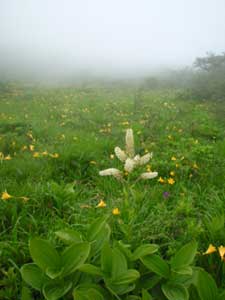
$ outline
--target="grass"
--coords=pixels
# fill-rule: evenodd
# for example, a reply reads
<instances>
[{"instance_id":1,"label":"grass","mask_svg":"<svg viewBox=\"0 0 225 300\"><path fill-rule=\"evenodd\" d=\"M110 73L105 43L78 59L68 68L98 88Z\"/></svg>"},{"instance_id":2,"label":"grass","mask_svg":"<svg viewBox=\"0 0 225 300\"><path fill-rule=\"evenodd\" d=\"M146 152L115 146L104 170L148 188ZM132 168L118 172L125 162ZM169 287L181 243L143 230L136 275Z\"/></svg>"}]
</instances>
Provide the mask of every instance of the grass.
<instances>
[{"instance_id":1,"label":"grass","mask_svg":"<svg viewBox=\"0 0 225 300\"><path fill-rule=\"evenodd\" d=\"M13 86L0 94L0 151L2 155L0 162L0 193L6 191L14 197L7 200L0 200L0 271L0 299L18 299L23 284L18 270L21 265L30 261L27 244L30 237L39 235L55 241L54 231L67 227L77 228L81 231L98 216L108 213L112 215L111 222L113 237L137 246L141 241L159 243L161 252L166 256L173 254L178 247L191 240L197 239L200 253L204 252L211 242L218 246L224 243L224 233L225 185L225 142L224 138L225 124L220 112L224 111L224 103L186 101L178 98L176 91L165 91L157 92L143 91L137 97L133 88L100 88L86 89L70 88L50 89ZM155 153L148 168L159 173L158 178L147 181L139 181L135 185L130 174L123 184L110 177L100 177L97 172L108 167L121 168L121 163L113 156L114 146L124 147L124 133L127 128L133 128L137 153L143 154L148 151ZM212 273L220 286L225 286L222 277L222 263L216 255L212 257L199 255L199 263ZM101 198L108 204L105 208L96 208ZM112 209L118 207L121 215L113 216ZM220 226L216 229L215 220L222 220ZM168 178L174 178L175 184L168 184ZM164 183L158 181L159 177L163 177ZM3 159L9 155L11 159Z\"/></svg>"}]
</instances>

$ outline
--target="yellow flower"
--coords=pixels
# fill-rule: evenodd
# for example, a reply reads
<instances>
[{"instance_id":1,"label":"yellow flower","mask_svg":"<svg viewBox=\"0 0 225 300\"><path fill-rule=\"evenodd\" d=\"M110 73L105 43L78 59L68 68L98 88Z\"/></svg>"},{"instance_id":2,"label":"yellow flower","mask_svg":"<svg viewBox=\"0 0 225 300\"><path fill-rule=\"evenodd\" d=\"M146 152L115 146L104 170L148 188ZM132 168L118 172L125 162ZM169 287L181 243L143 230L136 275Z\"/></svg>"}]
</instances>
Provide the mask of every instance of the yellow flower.
<instances>
[{"instance_id":1,"label":"yellow flower","mask_svg":"<svg viewBox=\"0 0 225 300\"><path fill-rule=\"evenodd\" d=\"M51 154L49 155L53 158L58 158L59 156L59 154L57 153L53 153L55 154Z\"/></svg>"},{"instance_id":2,"label":"yellow flower","mask_svg":"<svg viewBox=\"0 0 225 300\"><path fill-rule=\"evenodd\" d=\"M101 199L97 206L95 207L99 208L103 208L106 207L106 202L105 204L104 200Z\"/></svg>"},{"instance_id":3,"label":"yellow flower","mask_svg":"<svg viewBox=\"0 0 225 300\"><path fill-rule=\"evenodd\" d=\"M39 152L34 152L33 155L34 158L36 158L40 157Z\"/></svg>"},{"instance_id":4,"label":"yellow flower","mask_svg":"<svg viewBox=\"0 0 225 300\"><path fill-rule=\"evenodd\" d=\"M12 195L11 197L11 195L6 192L8 191L6 191L2 193L1 199L3 200L7 200L13 197Z\"/></svg>"},{"instance_id":5,"label":"yellow flower","mask_svg":"<svg viewBox=\"0 0 225 300\"><path fill-rule=\"evenodd\" d=\"M158 182L163 183L166 181L161 177L159 177Z\"/></svg>"},{"instance_id":6,"label":"yellow flower","mask_svg":"<svg viewBox=\"0 0 225 300\"><path fill-rule=\"evenodd\" d=\"M175 172L173 171L171 171L170 174L171 176L175 176Z\"/></svg>"},{"instance_id":7,"label":"yellow flower","mask_svg":"<svg viewBox=\"0 0 225 300\"><path fill-rule=\"evenodd\" d=\"M172 161L176 161L176 157L174 156L172 156L171 159Z\"/></svg>"},{"instance_id":8,"label":"yellow flower","mask_svg":"<svg viewBox=\"0 0 225 300\"><path fill-rule=\"evenodd\" d=\"M45 156L49 154L48 153L47 151L43 151L42 154L43 155Z\"/></svg>"},{"instance_id":9,"label":"yellow flower","mask_svg":"<svg viewBox=\"0 0 225 300\"><path fill-rule=\"evenodd\" d=\"M215 245L214 247L211 243L208 248L203 254L203 255L207 255L213 253L217 251Z\"/></svg>"},{"instance_id":10,"label":"yellow flower","mask_svg":"<svg viewBox=\"0 0 225 300\"><path fill-rule=\"evenodd\" d=\"M170 178L167 180L170 185L173 185L175 182L176 181L172 178Z\"/></svg>"},{"instance_id":11,"label":"yellow flower","mask_svg":"<svg viewBox=\"0 0 225 300\"><path fill-rule=\"evenodd\" d=\"M222 261L225 261L225 247L221 245L222 246L218 247L219 254L221 258Z\"/></svg>"},{"instance_id":12,"label":"yellow flower","mask_svg":"<svg viewBox=\"0 0 225 300\"><path fill-rule=\"evenodd\" d=\"M97 164L96 161L91 161L88 163L95 165Z\"/></svg>"},{"instance_id":13,"label":"yellow flower","mask_svg":"<svg viewBox=\"0 0 225 300\"><path fill-rule=\"evenodd\" d=\"M168 139L171 140L173 139L171 135L168 135Z\"/></svg>"},{"instance_id":14,"label":"yellow flower","mask_svg":"<svg viewBox=\"0 0 225 300\"><path fill-rule=\"evenodd\" d=\"M114 154L110 154L110 159L114 159Z\"/></svg>"},{"instance_id":15,"label":"yellow flower","mask_svg":"<svg viewBox=\"0 0 225 300\"><path fill-rule=\"evenodd\" d=\"M11 160L13 158L9 155L5 156L4 160Z\"/></svg>"},{"instance_id":16,"label":"yellow flower","mask_svg":"<svg viewBox=\"0 0 225 300\"><path fill-rule=\"evenodd\" d=\"M34 151L34 145L29 145L29 147L30 151Z\"/></svg>"},{"instance_id":17,"label":"yellow flower","mask_svg":"<svg viewBox=\"0 0 225 300\"><path fill-rule=\"evenodd\" d=\"M179 168L179 164L174 165L177 167L175 168Z\"/></svg>"},{"instance_id":18,"label":"yellow flower","mask_svg":"<svg viewBox=\"0 0 225 300\"><path fill-rule=\"evenodd\" d=\"M27 149L27 146L25 145L20 149L23 151Z\"/></svg>"},{"instance_id":19,"label":"yellow flower","mask_svg":"<svg viewBox=\"0 0 225 300\"><path fill-rule=\"evenodd\" d=\"M198 169L199 168L197 164L195 163L194 162L193 167L194 169Z\"/></svg>"},{"instance_id":20,"label":"yellow flower","mask_svg":"<svg viewBox=\"0 0 225 300\"><path fill-rule=\"evenodd\" d=\"M114 208L112 211L112 214L115 215L120 215L120 210L118 208Z\"/></svg>"}]
</instances>

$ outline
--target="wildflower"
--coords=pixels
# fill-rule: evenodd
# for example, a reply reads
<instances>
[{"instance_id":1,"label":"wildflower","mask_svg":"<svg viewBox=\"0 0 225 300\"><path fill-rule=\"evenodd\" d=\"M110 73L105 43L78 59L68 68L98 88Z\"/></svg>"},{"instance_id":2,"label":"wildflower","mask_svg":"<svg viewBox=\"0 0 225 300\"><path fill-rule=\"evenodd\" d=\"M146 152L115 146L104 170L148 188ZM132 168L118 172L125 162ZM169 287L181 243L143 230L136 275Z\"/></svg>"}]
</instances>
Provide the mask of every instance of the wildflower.
<instances>
[{"instance_id":1,"label":"wildflower","mask_svg":"<svg viewBox=\"0 0 225 300\"><path fill-rule=\"evenodd\" d=\"M225 247L221 245L222 246L218 247L219 254L221 258L222 261L225 261Z\"/></svg>"},{"instance_id":2,"label":"wildflower","mask_svg":"<svg viewBox=\"0 0 225 300\"><path fill-rule=\"evenodd\" d=\"M171 140L174 138L170 135L168 135L168 139Z\"/></svg>"},{"instance_id":3,"label":"wildflower","mask_svg":"<svg viewBox=\"0 0 225 300\"><path fill-rule=\"evenodd\" d=\"M39 152L34 152L33 155L34 158L36 158L40 157Z\"/></svg>"},{"instance_id":4,"label":"wildflower","mask_svg":"<svg viewBox=\"0 0 225 300\"><path fill-rule=\"evenodd\" d=\"M171 171L170 174L170 176L175 176L175 172L173 171Z\"/></svg>"},{"instance_id":5,"label":"wildflower","mask_svg":"<svg viewBox=\"0 0 225 300\"><path fill-rule=\"evenodd\" d=\"M171 159L172 161L176 161L176 157L174 156L172 156Z\"/></svg>"},{"instance_id":6,"label":"wildflower","mask_svg":"<svg viewBox=\"0 0 225 300\"><path fill-rule=\"evenodd\" d=\"M7 191L6 191L2 193L1 199L3 200L7 200L13 197L12 195L11 197L10 193L9 195Z\"/></svg>"},{"instance_id":7,"label":"wildflower","mask_svg":"<svg viewBox=\"0 0 225 300\"><path fill-rule=\"evenodd\" d=\"M106 207L106 202L105 204L104 200L100 200L100 201L96 207L98 208L102 208Z\"/></svg>"},{"instance_id":8,"label":"wildflower","mask_svg":"<svg viewBox=\"0 0 225 300\"><path fill-rule=\"evenodd\" d=\"M95 165L97 164L97 162L93 160L88 163Z\"/></svg>"},{"instance_id":9,"label":"wildflower","mask_svg":"<svg viewBox=\"0 0 225 300\"><path fill-rule=\"evenodd\" d=\"M199 168L197 164L195 163L194 162L193 167L194 169L198 169Z\"/></svg>"},{"instance_id":10,"label":"wildflower","mask_svg":"<svg viewBox=\"0 0 225 300\"><path fill-rule=\"evenodd\" d=\"M4 159L4 155L1 151L0 153L0 159L3 160Z\"/></svg>"},{"instance_id":11,"label":"wildflower","mask_svg":"<svg viewBox=\"0 0 225 300\"><path fill-rule=\"evenodd\" d=\"M25 145L20 149L23 151L25 151L27 148L27 146Z\"/></svg>"},{"instance_id":12,"label":"wildflower","mask_svg":"<svg viewBox=\"0 0 225 300\"><path fill-rule=\"evenodd\" d=\"M5 159L3 160L11 160L12 158L9 154L3 158Z\"/></svg>"},{"instance_id":13,"label":"wildflower","mask_svg":"<svg viewBox=\"0 0 225 300\"><path fill-rule=\"evenodd\" d=\"M175 164L176 168L179 168L180 165L179 164Z\"/></svg>"},{"instance_id":14,"label":"wildflower","mask_svg":"<svg viewBox=\"0 0 225 300\"><path fill-rule=\"evenodd\" d=\"M152 179L158 176L158 172L144 172L146 173L142 173L140 176L140 178L145 180L150 179Z\"/></svg>"},{"instance_id":15,"label":"wildflower","mask_svg":"<svg viewBox=\"0 0 225 300\"><path fill-rule=\"evenodd\" d=\"M217 251L215 245L214 247L211 243L208 248L203 254L203 255L207 255L213 253Z\"/></svg>"},{"instance_id":16,"label":"wildflower","mask_svg":"<svg viewBox=\"0 0 225 300\"><path fill-rule=\"evenodd\" d=\"M114 159L114 154L110 154L110 159Z\"/></svg>"},{"instance_id":17,"label":"wildflower","mask_svg":"<svg viewBox=\"0 0 225 300\"><path fill-rule=\"evenodd\" d=\"M131 129L127 129L126 134L125 140L126 146L126 153L127 153L129 157L133 157L135 154L134 145L133 130Z\"/></svg>"},{"instance_id":18,"label":"wildflower","mask_svg":"<svg viewBox=\"0 0 225 300\"><path fill-rule=\"evenodd\" d=\"M115 215L120 215L120 210L118 208L114 208L112 211L112 214Z\"/></svg>"},{"instance_id":19,"label":"wildflower","mask_svg":"<svg viewBox=\"0 0 225 300\"><path fill-rule=\"evenodd\" d=\"M149 162L149 161L152 157L153 156L152 153L148 153L144 155L140 158L139 163L140 165L144 165Z\"/></svg>"},{"instance_id":20,"label":"wildflower","mask_svg":"<svg viewBox=\"0 0 225 300\"><path fill-rule=\"evenodd\" d=\"M30 151L34 151L34 145L29 145L29 147Z\"/></svg>"},{"instance_id":21,"label":"wildflower","mask_svg":"<svg viewBox=\"0 0 225 300\"><path fill-rule=\"evenodd\" d=\"M158 180L158 182L163 183L166 181L160 176Z\"/></svg>"},{"instance_id":22,"label":"wildflower","mask_svg":"<svg viewBox=\"0 0 225 300\"><path fill-rule=\"evenodd\" d=\"M114 150L115 154L120 161L125 162L127 158L127 156L125 152L118 147L114 147L116 148Z\"/></svg>"},{"instance_id":23,"label":"wildflower","mask_svg":"<svg viewBox=\"0 0 225 300\"><path fill-rule=\"evenodd\" d=\"M121 179L122 177L122 172L115 168L108 168L110 169L103 170L99 172L99 175L102 176L113 176L118 179Z\"/></svg>"},{"instance_id":24,"label":"wildflower","mask_svg":"<svg viewBox=\"0 0 225 300\"><path fill-rule=\"evenodd\" d=\"M48 152L46 150L42 152L42 155L46 156L47 154L48 156Z\"/></svg>"},{"instance_id":25,"label":"wildflower","mask_svg":"<svg viewBox=\"0 0 225 300\"><path fill-rule=\"evenodd\" d=\"M166 191L164 193L163 191L163 196L165 199L169 197L170 195L170 193Z\"/></svg>"},{"instance_id":26,"label":"wildflower","mask_svg":"<svg viewBox=\"0 0 225 300\"><path fill-rule=\"evenodd\" d=\"M132 158L127 158L125 162L124 170L128 172L129 173L131 173L133 170L135 166L135 164L134 160L130 159Z\"/></svg>"},{"instance_id":27,"label":"wildflower","mask_svg":"<svg viewBox=\"0 0 225 300\"><path fill-rule=\"evenodd\" d=\"M151 172L151 166L149 165L146 166L146 171L149 172Z\"/></svg>"},{"instance_id":28,"label":"wildflower","mask_svg":"<svg viewBox=\"0 0 225 300\"><path fill-rule=\"evenodd\" d=\"M175 182L176 181L172 178L170 178L167 180L170 185L173 185Z\"/></svg>"},{"instance_id":29,"label":"wildflower","mask_svg":"<svg viewBox=\"0 0 225 300\"><path fill-rule=\"evenodd\" d=\"M58 158L59 156L59 154L57 153L53 153L55 154L51 154L49 155L53 158Z\"/></svg>"}]
</instances>

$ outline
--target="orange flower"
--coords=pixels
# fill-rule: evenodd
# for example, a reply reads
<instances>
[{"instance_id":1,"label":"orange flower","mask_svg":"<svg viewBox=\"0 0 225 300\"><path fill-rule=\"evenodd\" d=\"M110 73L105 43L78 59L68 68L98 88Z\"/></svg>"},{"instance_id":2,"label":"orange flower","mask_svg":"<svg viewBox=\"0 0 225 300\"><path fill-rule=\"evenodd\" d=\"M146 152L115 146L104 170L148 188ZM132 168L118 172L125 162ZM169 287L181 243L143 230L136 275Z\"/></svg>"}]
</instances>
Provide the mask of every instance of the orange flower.
<instances>
[{"instance_id":1,"label":"orange flower","mask_svg":"<svg viewBox=\"0 0 225 300\"><path fill-rule=\"evenodd\" d=\"M213 253L217 251L215 245L214 247L211 243L208 248L203 254L203 255L207 255Z\"/></svg>"}]
</instances>

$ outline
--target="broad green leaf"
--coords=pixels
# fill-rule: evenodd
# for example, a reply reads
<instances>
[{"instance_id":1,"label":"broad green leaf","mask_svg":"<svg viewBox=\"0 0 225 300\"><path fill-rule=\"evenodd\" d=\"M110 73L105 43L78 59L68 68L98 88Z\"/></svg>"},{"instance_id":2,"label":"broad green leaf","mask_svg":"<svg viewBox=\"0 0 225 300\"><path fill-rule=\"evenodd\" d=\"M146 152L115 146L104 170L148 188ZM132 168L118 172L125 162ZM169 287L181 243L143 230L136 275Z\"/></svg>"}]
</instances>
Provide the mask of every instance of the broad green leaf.
<instances>
[{"instance_id":1,"label":"broad green leaf","mask_svg":"<svg viewBox=\"0 0 225 300\"><path fill-rule=\"evenodd\" d=\"M87 234L87 238L90 242L95 240L96 238L96 237L100 231L104 226L106 223L107 218L108 220L108 216L104 216L104 217L97 218L92 224L90 224Z\"/></svg>"},{"instance_id":2,"label":"broad green leaf","mask_svg":"<svg viewBox=\"0 0 225 300\"><path fill-rule=\"evenodd\" d=\"M135 289L135 284L129 284L121 285L115 284L115 285L113 284L109 281L110 282L106 282L106 286L109 290L109 291L115 295L122 295L126 294L130 292Z\"/></svg>"},{"instance_id":3,"label":"broad green leaf","mask_svg":"<svg viewBox=\"0 0 225 300\"><path fill-rule=\"evenodd\" d=\"M171 265L172 269L180 269L183 267L188 266L192 263L197 252L197 244L195 241L189 243L184 246L179 250L178 251L171 260Z\"/></svg>"},{"instance_id":4,"label":"broad green leaf","mask_svg":"<svg viewBox=\"0 0 225 300\"><path fill-rule=\"evenodd\" d=\"M164 294L167 298L167 299L172 300L187 300L189 299L189 295L187 290L185 286L180 284L168 283L162 285L162 290Z\"/></svg>"},{"instance_id":5,"label":"broad green leaf","mask_svg":"<svg viewBox=\"0 0 225 300\"><path fill-rule=\"evenodd\" d=\"M99 276L103 276L103 273L101 269L100 268L90 264L83 264L80 268L79 266L79 270L82 272L90 274Z\"/></svg>"},{"instance_id":6,"label":"broad green leaf","mask_svg":"<svg viewBox=\"0 0 225 300\"><path fill-rule=\"evenodd\" d=\"M153 299L151 295L149 294L147 290L143 289L142 290L142 300L152 300Z\"/></svg>"},{"instance_id":7,"label":"broad green leaf","mask_svg":"<svg viewBox=\"0 0 225 300\"><path fill-rule=\"evenodd\" d=\"M112 279L115 280L126 272L128 268L126 259L124 255L120 250L116 248L112 250Z\"/></svg>"},{"instance_id":8,"label":"broad green leaf","mask_svg":"<svg viewBox=\"0 0 225 300\"><path fill-rule=\"evenodd\" d=\"M72 282L66 282L63 280L53 280L44 285L43 289L43 293L46 299L49 300L55 300L59 299L66 294L70 290L72 286Z\"/></svg>"},{"instance_id":9,"label":"broad green leaf","mask_svg":"<svg viewBox=\"0 0 225 300\"><path fill-rule=\"evenodd\" d=\"M104 224L104 225L95 237L95 240L91 242L91 256L93 256L97 254L102 248L105 243L110 240L111 229L108 224Z\"/></svg>"},{"instance_id":10,"label":"broad green leaf","mask_svg":"<svg viewBox=\"0 0 225 300\"><path fill-rule=\"evenodd\" d=\"M152 254L158 251L158 245L152 244L144 244L146 245L142 245L135 250L131 257L131 260L137 260L144 256Z\"/></svg>"},{"instance_id":11,"label":"broad green leaf","mask_svg":"<svg viewBox=\"0 0 225 300\"><path fill-rule=\"evenodd\" d=\"M83 242L79 243L76 243L68 247L62 254L62 258L63 274L64 276L70 274L80 267L86 260L88 257L90 250L90 244L87 242Z\"/></svg>"},{"instance_id":12,"label":"broad green leaf","mask_svg":"<svg viewBox=\"0 0 225 300\"><path fill-rule=\"evenodd\" d=\"M128 270L124 273L116 278L116 279L111 282L114 284L123 285L132 283L140 277L140 276L139 272L133 269L130 269Z\"/></svg>"},{"instance_id":13,"label":"broad green leaf","mask_svg":"<svg viewBox=\"0 0 225 300\"><path fill-rule=\"evenodd\" d=\"M202 270L198 270L197 275L197 279L196 286L199 296L201 299L202 300L214 300L218 299L218 290L215 282L211 275L206 272L207 271Z\"/></svg>"},{"instance_id":14,"label":"broad green leaf","mask_svg":"<svg viewBox=\"0 0 225 300\"><path fill-rule=\"evenodd\" d=\"M192 267L188 266L185 266L178 269L177 267L177 269L173 269L174 272L181 275L192 275L193 272Z\"/></svg>"},{"instance_id":15,"label":"broad green leaf","mask_svg":"<svg viewBox=\"0 0 225 300\"><path fill-rule=\"evenodd\" d=\"M20 270L23 280L32 287L37 290L41 291L43 284L46 283L47 278L43 271L35 264L31 263L32 264L25 264Z\"/></svg>"},{"instance_id":16,"label":"broad green leaf","mask_svg":"<svg viewBox=\"0 0 225 300\"><path fill-rule=\"evenodd\" d=\"M118 241L116 245L121 252L125 255L128 260L130 260L132 255L132 253L130 249L130 245L129 244L125 244L121 241Z\"/></svg>"},{"instance_id":17,"label":"broad green leaf","mask_svg":"<svg viewBox=\"0 0 225 300\"><path fill-rule=\"evenodd\" d=\"M221 293L220 294L218 298L218 300L224 300L225 298L225 290Z\"/></svg>"},{"instance_id":18,"label":"broad green leaf","mask_svg":"<svg viewBox=\"0 0 225 300\"><path fill-rule=\"evenodd\" d=\"M33 300L33 298L31 294L31 290L30 289L26 287L22 287L22 289L21 300Z\"/></svg>"},{"instance_id":19,"label":"broad green leaf","mask_svg":"<svg viewBox=\"0 0 225 300\"><path fill-rule=\"evenodd\" d=\"M109 275L112 273L112 250L108 242L106 243L105 243L101 251L101 268L103 272Z\"/></svg>"},{"instance_id":20,"label":"broad green leaf","mask_svg":"<svg viewBox=\"0 0 225 300\"><path fill-rule=\"evenodd\" d=\"M70 228L66 229L65 229L55 232L56 236L64 242L64 243L69 244L77 242L81 242L82 240L81 234L78 232L72 229L68 229Z\"/></svg>"},{"instance_id":21,"label":"broad green leaf","mask_svg":"<svg viewBox=\"0 0 225 300\"><path fill-rule=\"evenodd\" d=\"M97 290L94 288L90 288L86 290L79 290L75 289L73 293L74 300L104 300L104 298L102 294Z\"/></svg>"},{"instance_id":22,"label":"broad green leaf","mask_svg":"<svg viewBox=\"0 0 225 300\"><path fill-rule=\"evenodd\" d=\"M168 278L170 274L170 271L169 266L166 261L161 258L160 256L153 254L152 255L146 256L141 258L142 263L150 270L155 273L165 278Z\"/></svg>"},{"instance_id":23,"label":"broad green leaf","mask_svg":"<svg viewBox=\"0 0 225 300\"><path fill-rule=\"evenodd\" d=\"M60 270L61 268L61 259L58 253L54 247L46 240L45 240L38 238L34 238L30 240L29 244L29 248L31 256L33 260L45 273L47 269L55 270L57 269Z\"/></svg>"}]
</instances>

